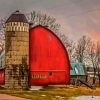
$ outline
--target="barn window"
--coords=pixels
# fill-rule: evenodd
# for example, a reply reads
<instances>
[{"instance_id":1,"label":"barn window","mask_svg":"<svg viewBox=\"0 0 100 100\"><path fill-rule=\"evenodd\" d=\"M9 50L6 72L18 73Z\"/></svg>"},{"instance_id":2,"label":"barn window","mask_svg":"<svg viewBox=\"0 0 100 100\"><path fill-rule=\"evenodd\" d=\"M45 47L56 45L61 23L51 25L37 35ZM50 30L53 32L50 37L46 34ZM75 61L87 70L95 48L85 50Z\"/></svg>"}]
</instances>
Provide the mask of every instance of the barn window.
<instances>
[{"instance_id":1,"label":"barn window","mask_svg":"<svg viewBox=\"0 0 100 100\"><path fill-rule=\"evenodd\" d=\"M46 75L41 75L41 78L46 78Z\"/></svg>"},{"instance_id":2,"label":"barn window","mask_svg":"<svg viewBox=\"0 0 100 100\"><path fill-rule=\"evenodd\" d=\"M52 72L49 72L49 76L52 76Z\"/></svg>"},{"instance_id":3,"label":"barn window","mask_svg":"<svg viewBox=\"0 0 100 100\"><path fill-rule=\"evenodd\" d=\"M37 75L33 75L32 78L36 78L35 79L40 77Z\"/></svg>"}]
</instances>

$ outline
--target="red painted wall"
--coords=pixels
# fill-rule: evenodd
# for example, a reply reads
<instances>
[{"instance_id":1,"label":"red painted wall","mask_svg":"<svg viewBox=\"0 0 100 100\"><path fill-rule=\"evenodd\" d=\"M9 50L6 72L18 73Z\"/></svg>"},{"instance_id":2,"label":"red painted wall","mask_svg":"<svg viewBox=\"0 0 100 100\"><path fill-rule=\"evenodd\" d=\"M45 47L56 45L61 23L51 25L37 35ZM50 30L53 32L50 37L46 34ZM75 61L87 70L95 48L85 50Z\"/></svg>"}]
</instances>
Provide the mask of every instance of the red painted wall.
<instances>
[{"instance_id":1,"label":"red painted wall","mask_svg":"<svg viewBox=\"0 0 100 100\"><path fill-rule=\"evenodd\" d=\"M5 83L5 78L4 69L0 69L0 85L4 85Z\"/></svg>"},{"instance_id":2,"label":"red painted wall","mask_svg":"<svg viewBox=\"0 0 100 100\"><path fill-rule=\"evenodd\" d=\"M69 83L70 77L70 64L67 52L65 48L62 43L53 32L48 29L40 25L30 29L29 44L29 58L30 74L30 85L40 85L57 84L65 84ZM45 75L45 78L41 78L42 75ZM33 77L35 74L37 78L33 78Z\"/></svg>"}]
</instances>

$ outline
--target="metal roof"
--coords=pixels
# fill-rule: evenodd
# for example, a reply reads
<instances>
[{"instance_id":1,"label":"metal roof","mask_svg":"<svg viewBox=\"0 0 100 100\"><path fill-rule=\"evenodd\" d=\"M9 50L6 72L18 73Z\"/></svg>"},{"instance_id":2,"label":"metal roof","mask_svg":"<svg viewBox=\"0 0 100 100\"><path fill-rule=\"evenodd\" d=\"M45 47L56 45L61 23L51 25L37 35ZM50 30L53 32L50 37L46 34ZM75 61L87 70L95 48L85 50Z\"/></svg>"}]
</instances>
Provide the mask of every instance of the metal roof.
<instances>
[{"instance_id":1,"label":"metal roof","mask_svg":"<svg viewBox=\"0 0 100 100\"><path fill-rule=\"evenodd\" d=\"M18 10L16 11L12 14L11 15L7 20L6 23L13 22L21 22L28 23L28 22L24 14L20 13L20 11Z\"/></svg>"},{"instance_id":2,"label":"metal roof","mask_svg":"<svg viewBox=\"0 0 100 100\"><path fill-rule=\"evenodd\" d=\"M86 75L85 72L85 71L84 67L82 63L71 63L72 70L71 70L70 74L73 75Z\"/></svg>"}]
</instances>

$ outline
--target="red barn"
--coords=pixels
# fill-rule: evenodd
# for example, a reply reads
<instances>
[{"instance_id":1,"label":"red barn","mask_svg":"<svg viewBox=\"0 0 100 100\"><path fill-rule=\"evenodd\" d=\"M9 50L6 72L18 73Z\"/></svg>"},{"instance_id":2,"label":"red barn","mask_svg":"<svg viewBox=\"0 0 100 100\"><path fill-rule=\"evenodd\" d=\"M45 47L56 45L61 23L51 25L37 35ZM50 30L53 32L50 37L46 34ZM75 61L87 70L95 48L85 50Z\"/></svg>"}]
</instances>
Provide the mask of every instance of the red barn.
<instances>
[{"instance_id":1,"label":"red barn","mask_svg":"<svg viewBox=\"0 0 100 100\"><path fill-rule=\"evenodd\" d=\"M4 85L5 83L5 78L4 69L0 69L0 85Z\"/></svg>"},{"instance_id":2,"label":"red barn","mask_svg":"<svg viewBox=\"0 0 100 100\"><path fill-rule=\"evenodd\" d=\"M29 44L29 58L30 74L29 82L30 86L34 86L53 84L68 84L70 79L70 64L67 52L64 46L60 40L53 32L46 28L40 25L39 25L35 27L30 29Z\"/></svg>"}]
</instances>

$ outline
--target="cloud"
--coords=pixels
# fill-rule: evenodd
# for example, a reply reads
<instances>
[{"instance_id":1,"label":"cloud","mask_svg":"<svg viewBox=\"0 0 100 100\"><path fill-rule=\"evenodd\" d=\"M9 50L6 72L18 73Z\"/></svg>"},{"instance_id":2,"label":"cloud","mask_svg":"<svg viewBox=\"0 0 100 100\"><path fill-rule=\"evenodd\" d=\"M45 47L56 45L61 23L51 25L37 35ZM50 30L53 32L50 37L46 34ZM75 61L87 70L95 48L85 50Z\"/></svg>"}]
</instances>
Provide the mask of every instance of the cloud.
<instances>
[{"instance_id":1,"label":"cloud","mask_svg":"<svg viewBox=\"0 0 100 100\"><path fill-rule=\"evenodd\" d=\"M73 40L77 40L83 35L88 35L95 39L99 40L100 38L98 38L99 36L100 30L99 25L100 27L100 0L7 0L0 0L0 17L7 17L13 12L18 9L25 13L27 13L33 10L40 11L43 13L46 13L51 16L56 18L57 22L61 25L61 32L65 34L71 38ZM93 34L93 36L90 35Z\"/></svg>"},{"instance_id":2,"label":"cloud","mask_svg":"<svg viewBox=\"0 0 100 100\"><path fill-rule=\"evenodd\" d=\"M98 33L92 31L88 34L90 34L90 37L93 37L91 38L97 41L100 41L100 33Z\"/></svg>"}]
</instances>

